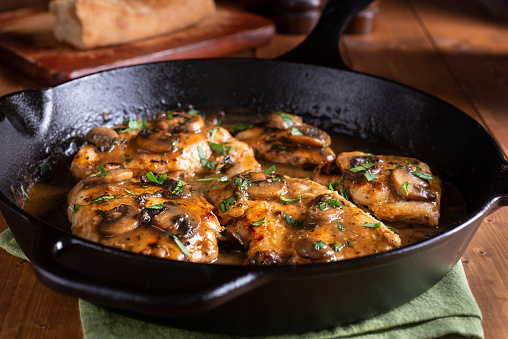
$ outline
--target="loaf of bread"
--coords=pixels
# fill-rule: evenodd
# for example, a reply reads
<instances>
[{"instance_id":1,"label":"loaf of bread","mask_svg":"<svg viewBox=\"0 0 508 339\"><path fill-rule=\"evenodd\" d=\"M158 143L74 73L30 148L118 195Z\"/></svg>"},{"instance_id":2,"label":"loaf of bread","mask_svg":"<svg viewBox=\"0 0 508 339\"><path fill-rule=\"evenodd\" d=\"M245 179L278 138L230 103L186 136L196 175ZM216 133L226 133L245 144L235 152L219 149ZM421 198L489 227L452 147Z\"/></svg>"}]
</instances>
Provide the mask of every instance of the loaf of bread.
<instances>
[{"instance_id":1,"label":"loaf of bread","mask_svg":"<svg viewBox=\"0 0 508 339\"><path fill-rule=\"evenodd\" d=\"M68 43L80 49L85 49L127 43L169 33L189 27L212 15L216 9L214 0L51 0L49 8L55 17L53 32L57 40Z\"/></svg>"}]
</instances>

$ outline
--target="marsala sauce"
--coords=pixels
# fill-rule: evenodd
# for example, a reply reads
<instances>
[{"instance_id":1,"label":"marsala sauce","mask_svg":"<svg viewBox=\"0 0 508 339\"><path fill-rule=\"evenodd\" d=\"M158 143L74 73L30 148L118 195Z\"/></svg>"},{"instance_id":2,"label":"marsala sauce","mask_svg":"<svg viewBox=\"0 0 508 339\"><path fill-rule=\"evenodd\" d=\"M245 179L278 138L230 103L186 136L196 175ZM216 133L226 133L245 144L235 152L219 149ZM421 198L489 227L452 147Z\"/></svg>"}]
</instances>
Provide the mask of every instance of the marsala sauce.
<instances>
[{"instance_id":1,"label":"marsala sauce","mask_svg":"<svg viewBox=\"0 0 508 339\"><path fill-rule=\"evenodd\" d=\"M78 181L69 170L72 159L65 159L60 163L52 165L52 167L28 192L30 199L24 199L21 207L29 213L43 220L53 224L65 230L70 231L70 226L66 216L67 202L67 194ZM383 222L397 229L402 242L402 246L407 246L442 233L452 226L457 221L462 219L466 214L465 205L459 192L453 185L443 182L440 221L438 226L412 225ZM336 154L346 151L354 151L358 150L365 151L380 155L392 155L393 153L361 140L344 135L332 134L332 148ZM282 164L260 161L264 170L275 164L278 173L301 178L312 178L314 174L312 169L306 169ZM219 258L213 263L218 264L242 264L244 257L243 253L226 250L221 248ZM197 181L187 181L191 186L198 190L204 183Z\"/></svg>"}]
</instances>

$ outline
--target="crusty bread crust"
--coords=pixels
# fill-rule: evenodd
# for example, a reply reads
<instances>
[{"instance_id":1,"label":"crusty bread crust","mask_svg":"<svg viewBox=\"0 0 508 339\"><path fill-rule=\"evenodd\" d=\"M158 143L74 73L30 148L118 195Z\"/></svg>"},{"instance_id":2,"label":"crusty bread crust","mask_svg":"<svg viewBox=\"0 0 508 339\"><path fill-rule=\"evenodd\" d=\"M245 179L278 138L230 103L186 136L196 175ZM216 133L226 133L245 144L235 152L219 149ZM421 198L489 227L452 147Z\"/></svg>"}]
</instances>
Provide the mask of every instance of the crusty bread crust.
<instances>
[{"instance_id":1,"label":"crusty bread crust","mask_svg":"<svg viewBox=\"0 0 508 339\"><path fill-rule=\"evenodd\" d=\"M212 15L216 9L214 0L51 0L49 6L50 10L55 16L55 23L52 29L57 40L71 44L76 47L82 49L121 44L169 33L189 27Z\"/></svg>"}]
</instances>

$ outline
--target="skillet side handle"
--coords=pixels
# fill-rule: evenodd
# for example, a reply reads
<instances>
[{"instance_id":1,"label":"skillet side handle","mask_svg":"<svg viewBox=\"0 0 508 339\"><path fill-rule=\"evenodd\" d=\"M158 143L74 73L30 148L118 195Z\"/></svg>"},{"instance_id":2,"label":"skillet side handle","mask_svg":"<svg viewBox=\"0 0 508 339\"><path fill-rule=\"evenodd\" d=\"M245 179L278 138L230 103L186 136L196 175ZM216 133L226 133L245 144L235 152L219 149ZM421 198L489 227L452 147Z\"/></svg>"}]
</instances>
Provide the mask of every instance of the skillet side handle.
<instances>
[{"instance_id":1,"label":"skillet side handle","mask_svg":"<svg viewBox=\"0 0 508 339\"><path fill-rule=\"evenodd\" d=\"M492 204L492 208L490 212L493 212L501 207L508 206L508 162L503 161L493 186L495 191L490 194L496 197Z\"/></svg>"},{"instance_id":2,"label":"skillet side handle","mask_svg":"<svg viewBox=\"0 0 508 339\"><path fill-rule=\"evenodd\" d=\"M269 281L269 275L260 272L227 270L225 273L209 264L194 264L174 262L172 269L167 269L165 260L132 260L131 252L123 256L99 245L85 240L73 237L62 231L51 227L41 227L35 224L33 249L31 258L34 271L40 280L54 290L100 304L134 312L162 316L169 316L200 313L214 308L251 290ZM198 277L200 284L192 284Z\"/></svg>"},{"instance_id":3,"label":"skillet side handle","mask_svg":"<svg viewBox=\"0 0 508 339\"><path fill-rule=\"evenodd\" d=\"M339 49L339 39L351 18L358 12L372 2L372 0L329 0L326 6L323 10L321 17L314 29L302 43L292 50L285 54L276 59L282 61L296 62L345 70L349 69L344 62Z\"/></svg>"}]
</instances>

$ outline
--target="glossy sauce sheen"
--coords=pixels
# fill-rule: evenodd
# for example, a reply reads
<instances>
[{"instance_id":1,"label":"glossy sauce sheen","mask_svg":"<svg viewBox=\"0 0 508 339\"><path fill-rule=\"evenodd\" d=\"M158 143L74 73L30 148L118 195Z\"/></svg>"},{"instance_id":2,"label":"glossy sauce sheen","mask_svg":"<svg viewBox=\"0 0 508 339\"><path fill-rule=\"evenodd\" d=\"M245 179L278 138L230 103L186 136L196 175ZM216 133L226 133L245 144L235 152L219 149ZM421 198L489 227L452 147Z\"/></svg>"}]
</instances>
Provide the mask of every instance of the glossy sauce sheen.
<instances>
[{"instance_id":1,"label":"glossy sauce sheen","mask_svg":"<svg viewBox=\"0 0 508 339\"><path fill-rule=\"evenodd\" d=\"M54 165L28 192L30 199L25 199L22 203L22 207L31 214L68 231L70 227L66 217L67 201L67 194L78 181L69 170L69 165L72 159L65 159L60 163ZM442 233L465 215L465 207L460 195L453 186L444 182L443 186L444 191L439 225L432 227L421 225L415 225L384 223L397 229L402 242L402 246L407 246ZM334 134L332 138L332 147L336 154L347 151L358 150L374 152L378 154L390 154L385 150L381 150L377 147L360 140L347 136ZM302 178L311 178L315 175L312 170L260 160L261 166L265 169L275 164L277 172L291 177ZM241 264L245 258L243 253L222 249L215 264ZM204 186L210 185L210 182L191 181L187 182L198 190Z\"/></svg>"}]
</instances>

